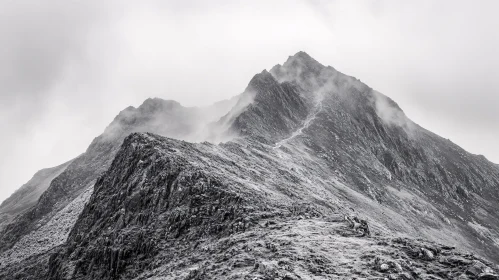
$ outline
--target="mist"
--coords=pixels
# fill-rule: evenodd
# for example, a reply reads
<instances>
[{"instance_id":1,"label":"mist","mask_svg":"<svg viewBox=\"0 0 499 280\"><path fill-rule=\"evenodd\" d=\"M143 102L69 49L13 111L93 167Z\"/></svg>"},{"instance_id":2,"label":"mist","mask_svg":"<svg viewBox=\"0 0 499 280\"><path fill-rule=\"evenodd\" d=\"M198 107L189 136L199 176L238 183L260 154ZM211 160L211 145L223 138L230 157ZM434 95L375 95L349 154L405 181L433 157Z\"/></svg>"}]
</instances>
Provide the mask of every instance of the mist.
<instances>
[{"instance_id":1,"label":"mist","mask_svg":"<svg viewBox=\"0 0 499 280\"><path fill-rule=\"evenodd\" d=\"M372 91L373 101L375 106L376 112L379 117L384 123L389 125L401 127L406 132L409 137L414 137L416 132L416 126L405 114L393 100L391 100L386 96L376 91Z\"/></svg>"},{"instance_id":2,"label":"mist","mask_svg":"<svg viewBox=\"0 0 499 280\"><path fill-rule=\"evenodd\" d=\"M6 198L40 169L58 165L83 153L94 137L103 133L119 112L130 106L137 108L149 97L178 101L184 107L205 106L241 93L254 75L279 63L300 50L305 51L321 63L362 80L367 85L396 101L408 117L418 124L460 145L472 153L485 155L490 161L499 162L499 149L495 143L499 136L496 126L499 120L498 67L499 33L495 30L499 23L495 13L499 8L497 1L412 1L255 1L247 2L225 1L99 1L71 2L59 0L42 3L32 0L11 1L0 0L0 40L0 128L2 135L0 145L0 201Z\"/></svg>"}]
</instances>

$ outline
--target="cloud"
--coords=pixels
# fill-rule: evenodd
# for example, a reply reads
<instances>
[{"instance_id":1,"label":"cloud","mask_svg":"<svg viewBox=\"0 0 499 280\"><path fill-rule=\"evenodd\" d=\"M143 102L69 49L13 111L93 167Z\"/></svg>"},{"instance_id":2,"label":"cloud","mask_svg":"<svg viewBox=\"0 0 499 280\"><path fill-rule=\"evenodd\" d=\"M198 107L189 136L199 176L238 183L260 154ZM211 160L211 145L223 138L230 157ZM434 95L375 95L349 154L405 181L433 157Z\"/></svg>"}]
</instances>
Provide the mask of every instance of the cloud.
<instances>
[{"instance_id":1,"label":"cloud","mask_svg":"<svg viewBox=\"0 0 499 280\"><path fill-rule=\"evenodd\" d=\"M499 65L499 57L496 51L499 47L499 34L494 30L499 21L494 14L499 7L498 1L482 1L478 3L466 1L378 1L374 3L367 1L316 1L311 7L315 10L317 15L322 15L324 24L328 27L335 39L335 47L330 50L319 50L314 57L325 64L331 64L340 71L357 77L371 87L395 100L411 119L426 128L452 140L471 152L485 155L491 160L499 162L499 149L489 144L499 137L499 131L492 129L499 121L499 95L497 89L499 78L496 69Z\"/></svg>"},{"instance_id":2,"label":"cloud","mask_svg":"<svg viewBox=\"0 0 499 280\"><path fill-rule=\"evenodd\" d=\"M69 59L85 59L85 49L87 37L92 28L97 28L100 23L99 11L93 5L92 1L75 4L68 1L56 0L48 4L37 1L13 1L1 0L2 10L0 20L0 37L2 44L0 51L0 58L2 62L0 69L0 92L3 99L9 101L20 95L28 95L38 98L43 95L44 91L50 88L59 81L67 70Z\"/></svg>"},{"instance_id":3,"label":"cloud","mask_svg":"<svg viewBox=\"0 0 499 280\"><path fill-rule=\"evenodd\" d=\"M56 0L49 3L25 0L17 1L0 0L0 42L0 97L0 130L3 136L0 142L0 152L2 156L0 163L0 200L28 180L34 172L42 167L41 162L46 161L45 167L58 164L78 154L69 148L71 155L54 155L55 146L63 142L64 131L52 131L51 127L68 128L69 124L76 116L72 116L63 105L70 94L64 94L67 89L77 93L77 85L69 81L77 76L80 83L93 74L99 73L88 67L89 59L87 51L87 43L94 29L103 27L105 18L96 7L97 1L87 1L76 4L69 1ZM70 145L66 144L58 147L64 149ZM46 159L53 156L53 160Z\"/></svg>"},{"instance_id":4,"label":"cloud","mask_svg":"<svg viewBox=\"0 0 499 280\"><path fill-rule=\"evenodd\" d=\"M376 91L372 91L372 96L374 99L374 103L377 115L384 123L388 125L401 127L410 137L414 137L416 127L414 123L409 119L398 105L394 101L390 99L386 96Z\"/></svg>"},{"instance_id":5,"label":"cloud","mask_svg":"<svg viewBox=\"0 0 499 280\"><path fill-rule=\"evenodd\" d=\"M0 201L15 190L40 168L57 165L83 152L94 137L103 132L118 112L131 105L137 106L150 96L176 100L185 106L204 105L241 93L253 75L284 61L299 50L306 51L321 63L358 78L371 87L395 100L409 117L419 124L477 153L499 162L499 150L496 146L499 101L497 70L499 66L499 34L494 28L499 25L495 12L499 9L499 2L483 0L479 4L469 1L286 1L282 0L272 1L130 1L70 1L0 0L0 129L5 136L0 139Z\"/></svg>"}]
</instances>

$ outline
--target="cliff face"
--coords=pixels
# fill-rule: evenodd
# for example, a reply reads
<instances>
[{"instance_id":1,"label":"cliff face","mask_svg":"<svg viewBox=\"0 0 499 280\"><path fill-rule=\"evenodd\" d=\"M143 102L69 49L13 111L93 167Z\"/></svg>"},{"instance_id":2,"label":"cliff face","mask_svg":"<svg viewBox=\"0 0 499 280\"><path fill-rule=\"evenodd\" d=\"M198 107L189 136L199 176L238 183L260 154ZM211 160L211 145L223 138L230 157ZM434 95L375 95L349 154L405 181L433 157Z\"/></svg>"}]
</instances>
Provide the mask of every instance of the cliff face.
<instances>
[{"instance_id":1,"label":"cliff face","mask_svg":"<svg viewBox=\"0 0 499 280\"><path fill-rule=\"evenodd\" d=\"M51 276L55 278L66 278L71 279L88 277L94 279L113 278L126 273L133 277L134 271L150 266L151 258L168 247L169 242L178 239L193 243L208 235L222 236L244 230L248 222L243 217L249 218L250 213L254 211L246 199L232 187L228 186L229 183L222 170L213 170L207 166L197 166L196 161L190 153L197 153L196 148L190 144L164 139L157 139L156 136L135 134L127 138L109 170L97 181L93 195L71 232L61 257L54 257L51 261ZM65 260L76 260L68 264Z\"/></svg>"},{"instance_id":2,"label":"cliff face","mask_svg":"<svg viewBox=\"0 0 499 280\"><path fill-rule=\"evenodd\" d=\"M45 253L0 266L0 273L28 279L38 276L53 279L207 279L331 279L388 277L398 279L492 279L499 256L499 219L497 202L499 198L499 168L484 158L470 154L454 144L420 127L409 119L395 102L354 78L322 65L301 51L282 64L256 75L231 109L217 116L219 120L206 126L198 125L199 116L175 103L149 99L142 108L124 110L100 138L92 144L79 166L89 166L93 173L56 178L40 201L50 201L45 205L57 205L78 188L65 186L89 185L88 192L80 192L90 197L84 207L74 204L80 215L67 227L67 240L48 247ZM147 133L128 133L153 131L191 141L201 135L209 139L231 139L224 143L191 143ZM26 231L10 227L11 231L25 237ZM2 244L18 244L17 240L8 238ZM65 182L60 189L56 187L58 180Z\"/></svg>"},{"instance_id":3,"label":"cliff face","mask_svg":"<svg viewBox=\"0 0 499 280\"><path fill-rule=\"evenodd\" d=\"M56 217L63 215L65 211L81 211L80 204L85 202L88 197L87 193L92 190L96 180L110 165L124 138L135 131L150 131L160 134L181 139L187 138L192 139L202 137L198 132L198 127L215 120L229 110L237 99L233 99L219 102L210 107L184 107L176 102L157 99L148 99L138 108L130 107L122 111L101 135L94 139L86 151L81 155L67 164L39 180L31 181L27 184L31 189L38 190L45 189L37 201L23 210L9 216L0 229L0 270L3 264L10 262L14 253L18 261L32 257L32 251L40 255L40 250L24 251L22 256L16 248L16 244L21 244L26 240L47 239L48 246L43 247L47 255L56 246L60 245L67 235L66 228L74 223L78 215L70 215L71 219L56 220ZM49 223L54 227L65 229L59 234L47 236L46 227ZM23 195L16 200L27 200L29 196ZM21 203L14 203L16 207L21 207ZM8 199L4 205L10 205ZM24 188L18 191L24 193ZM71 204L77 208L72 209Z\"/></svg>"}]
</instances>

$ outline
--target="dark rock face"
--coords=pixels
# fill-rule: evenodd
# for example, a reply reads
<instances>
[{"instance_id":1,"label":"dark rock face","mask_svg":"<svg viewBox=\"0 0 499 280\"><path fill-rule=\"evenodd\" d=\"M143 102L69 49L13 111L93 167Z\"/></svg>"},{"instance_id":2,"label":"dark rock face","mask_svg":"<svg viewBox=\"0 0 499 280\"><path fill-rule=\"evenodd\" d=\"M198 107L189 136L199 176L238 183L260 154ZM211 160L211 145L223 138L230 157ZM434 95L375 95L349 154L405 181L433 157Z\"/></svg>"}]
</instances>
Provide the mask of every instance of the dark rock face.
<instances>
[{"instance_id":1,"label":"dark rock face","mask_svg":"<svg viewBox=\"0 0 499 280\"><path fill-rule=\"evenodd\" d=\"M198 137L194 132L198 125L203 124L199 120L207 121L216 120L217 116L228 110L236 100L232 100L216 103L213 107L189 108L183 107L176 102L157 99L148 99L137 109L130 107L124 110L119 114L102 135L94 139L87 151L72 161L63 171L54 178L48 178L46 183L51 185L45 186L46 190L40 197L36 204L19 214L13 222L6 225L0 233L0 253L10 248L23 237L45 224L58 212L94 184L96 179L108 168L125 137L135 131L153 131L160 134L181 138Z\"/></svg>"},{"instance_id":2,"label":"dark rock face","mask_svg":"<svg viewBox=\"0 0 499 280\"><path fill-rule=\"evenodd\" d=\"M194 242L208 235L225 235L244 230L247 225L241 218L248 210L243 198L232 191L217 178L191 164L186 159L175 155L172 144L152 141L146 137L136 134L127 138L109 170L96 182L94 194L73 229L68 239L66 252L51 259L51 263L54 267L51 271L51 277L75 279L89 277L93 279L112 279L125 272L130 267L137 268L146 268L150 259L157 254L165 240L182 238ZM62 269L61 260L74 259L74 271L67 275L68 270ZM158 152L158 148L165 149Z\"/></svg>"},{"instance_id":3,"label":"dark rock face","mask_svg":"<svg viewBox=\"0 0 499 280\"><path fill-rule=\"evenodd\" d=\"M342 203L325 202L328 207L321 207L317 204L298 204L307 198L286 194L291 201L282 198L282 194L272 194L265 191L275 190L274 182L250 176L267 170L283 174L278 182L296 188L305 187L299 178L284 175L284 167L276 160L250 157L248 162L226 160L252 151L259 146L234 144L219 147L208 144L192 144L159 137L151 134L134 134L126 139L109 170L98 180L93 196L74 227L64 247L50 258L50 279L147 279L151 277L165 277L171 279L216 279L253 277L299 279L308 275L316 277L390 277L394 279L429 279L433 277L448 279L475 279L484 273L495 273L490 262L471 255L462 254L453 247L404 238L383 237L377 232L371 238L361 233L342 216L345 210ZM259 183L259 189L248 190L244 183L247 176Z\"/></svg>"},{"instance_id":4,"label":"dark rock face","mask_svg":"<svg viewBox=\"0 0 499 280\"><path fill-rule=\"evenodd\" d=\"M50 252L22 261L27 265L15 274L18 266L0 267L0 275L32 279L43 277L51 279L210 279L343 279L348 278L429 279L495 279L499 257L499 218L497 204L499 197L499 168L482 157L469 154L456 145L422 128L408 119L396 103L357 80L319 63L301 51L282 64L256 75L230 111L203 131L196 121L202 113L194 113L174 102L148 100L138 109L131 108L122 112L104 134L94 141L77 165L72 176L61 174L42 197L45 205L38 210L43 218L78 189L77 185L95 183L91 197L72 228L65 243ZM147 133L127 134L135 132L154 131L190 141L204 135L209 139L232 139L220 144L183 142ZM10 232L23 236L27 232L10 226ZM0 244L15 244L16 238L8 238ZM169 123L171 116L178 116L179 122ZM82 166L88 166L89 173L82 172Z\"/></svg>"},{"instance_id":5,"label":"dark rock face","mask_svg":"<svg viewBox=\"0 0 499 280\"><path fill-rule=\"evenodd\" d=\"M395 102L371 89L354 78L348 77L331 68L322 66L306 54L300 53L291 58L282 66L277 66L272 70L280 80L291 80L312 92L322 92L318 111L298 139L292 139L296 143L304 143L313 153L322 157L330 169L337 170L346 176L349 185L381 203L389 205L399 211L409 212L423 217L416 217L418 223L441 229L443 220L458 228L472 244L470 248L480 248L481 252L493 259L499 259L496 240L499 236L499 217L494 214L499 196L499 174L495 166L484 158L470 154L451 142L436 135L420 127L409 120ZM425 209L424 213L418 213L417 209L404 209L407 205L397 205L400 199L391 195L386 185L412 192L435 208ZM493 231L482 232L479 225L483 226ZM294 69L301 64L300 71L288 69ZM432 216L442 217L435 221ZM359 168L364 175L359 176Z\"/></svg>"},{"instance_id":6,"label":"dark rock face","mask_svg":"<svg viewBox=\"0 0 499 280\"><path fill-rule=\"evenodd\" d=\"M249 135L257 137L261 140L264 139L268 141L275 142L285 137L298 128L306 117L311 106L307 102L300 94L301 88L290 83L279 83L268 71L263 71L252 79L246 91L254 95L254 100L235 120L232 128L243 135Z\"/></svg>"}]
</instances>

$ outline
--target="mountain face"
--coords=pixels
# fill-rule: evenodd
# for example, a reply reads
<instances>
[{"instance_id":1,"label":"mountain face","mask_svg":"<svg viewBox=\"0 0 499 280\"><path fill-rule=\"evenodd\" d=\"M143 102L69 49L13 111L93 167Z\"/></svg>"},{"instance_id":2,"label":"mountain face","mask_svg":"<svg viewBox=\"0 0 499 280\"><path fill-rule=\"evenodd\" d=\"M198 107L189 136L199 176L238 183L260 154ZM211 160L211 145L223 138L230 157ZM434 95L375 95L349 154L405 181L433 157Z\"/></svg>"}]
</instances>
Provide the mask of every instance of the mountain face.
<instances>
[{"instance_id":1,"label":"mountain face","mask_svg":"<svg viewBox=\"0 0 499 280\"><path fill-rule=\"evenodd\" d=\"M19 198L18 193L25 193L24 189L37 191L46 188L35 205L17 215L14 220L11 215L8 221L13 220L10 224L4 223L0 233L0 268L13 262L17 263L32 256L33 252L40 256L44 256L66 239L67 235L92 191L96 180L110 165L124 138L132 132L141 131L150 131L163 135L183 139L194 139L200 135L196 129L201 126L217 119L222 114L230 109L237 100L236 98L216 103L208 107L197 107L187 108L174 101L167 101L159 99L148 99L138 108L129 107L121 112L99 137L95 138L85 153L74 159L69 163L55 169L60 173L43 171L27 184L28 188L23 187L2 204L2 210L23 207L26 203L15 203L15 201L31 199L33 191ZM38 246L39 240L43 240L43 246ZM61 215L66 218L61 220Z\"/></svg>"},{"instance_id":2,"label":"mountain face","mask_svg":"<svg viewBox=\"0 0 499 280\"><path fill-rule=\"evenodd\" d=\"M496 273L499 260L499 169L483 157L470 154L451 142L428 131L411 121L395 102L354 78L322 65L305 53L299 52L284 63L255 75L244 92L234 99L205 108L186 108L175 102L151 98L137 109L131 107L121 112L103 134L94 140L85 153L71 162L51 183L36 205L20 215L0 232L0 276L23 279L380 279L499 279Z\"/></svg>"},{"instance_id":3,"label":"mountain face","mask_svg":"<svg viewBox=\"0 0 499 280\"><path fill-rule=\"evenodd\" d=\"M31 180L20 188L0 205L0 230L5 225L10 223L15 216L19 215L37 203L37 201L45 190L49 187L51 181L60 175L70 163L70 161L59 166L51 168L44 169L36 173Z\"/></svg>"}]
</instances>

